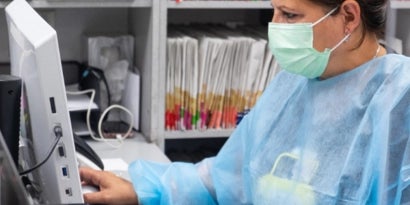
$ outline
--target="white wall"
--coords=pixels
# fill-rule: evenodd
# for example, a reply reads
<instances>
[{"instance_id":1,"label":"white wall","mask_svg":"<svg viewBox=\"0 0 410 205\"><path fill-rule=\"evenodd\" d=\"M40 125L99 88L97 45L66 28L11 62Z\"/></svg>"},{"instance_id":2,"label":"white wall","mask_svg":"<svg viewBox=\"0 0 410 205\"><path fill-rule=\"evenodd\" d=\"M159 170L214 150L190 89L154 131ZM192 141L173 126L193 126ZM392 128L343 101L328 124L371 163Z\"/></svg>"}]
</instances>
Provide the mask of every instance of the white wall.
<instances>
[{"instance_id":1,"label":"white wall","mask_svg":"<svg viewBox=\"0 0 410 205\"><path fill-rule=\"evenodd\" d=\"M410 13L410 9L401 9L403 10L398 10L397 15L397 24L396 22L397 35L395 35L403 41L403 54L410 56Z\"/></svg>"},{"instance_id":2,"label":"white wall","mask_svg":"<svg viewBox=\"0 0 410 205\"><path fill-rule=\"evenodd\" d=\"M39 9L38 11L45 13L51 13L53 18L54 26L57 32L62 60L73 60L82 61L87 59L84 56L84 34L90 33L91 34L124 34L129 32L129 20L128 16L129 10L126 8L96 8L70 9L64 8L62 9L49 9L43 10ZM4 8L0 12L0 62L9 62L7 25L6 22Z\"/></svg>"}]
</instances>

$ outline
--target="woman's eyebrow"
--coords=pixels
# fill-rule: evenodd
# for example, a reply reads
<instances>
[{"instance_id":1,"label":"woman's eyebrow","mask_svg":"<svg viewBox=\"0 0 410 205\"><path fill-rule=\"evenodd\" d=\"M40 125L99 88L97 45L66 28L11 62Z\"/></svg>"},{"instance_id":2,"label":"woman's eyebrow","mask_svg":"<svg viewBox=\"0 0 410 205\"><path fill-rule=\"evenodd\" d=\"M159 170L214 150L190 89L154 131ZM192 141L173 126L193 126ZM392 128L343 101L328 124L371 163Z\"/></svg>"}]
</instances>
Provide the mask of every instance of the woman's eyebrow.
<instances>
[{"instance_id":1,"label":"woman's eyebrow","mask_svg":"<svg viewBox=\"0 0 410 205\"><path fill-rule=\"evenodd\" d=\"M276 9L289 12L297 12L297 10L293 8L291 8L285 5L280 5L275 7L272 5L273 8Z\"/></svg>"}]
</instances>

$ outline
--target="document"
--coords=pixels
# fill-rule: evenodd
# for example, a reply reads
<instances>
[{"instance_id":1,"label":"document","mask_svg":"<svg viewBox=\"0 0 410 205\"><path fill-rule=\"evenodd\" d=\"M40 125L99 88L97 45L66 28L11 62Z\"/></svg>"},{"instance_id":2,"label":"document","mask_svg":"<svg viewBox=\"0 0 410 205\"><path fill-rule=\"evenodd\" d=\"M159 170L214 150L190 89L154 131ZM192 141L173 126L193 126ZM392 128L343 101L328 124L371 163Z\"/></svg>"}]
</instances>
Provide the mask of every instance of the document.
<instances>
[{"instance_id":1,"label":"document","mask_svg":"<svg viewBox=\"0 0 410 205\"><path fill-rule=\"evenodd\" d=\"M67 103L68 109L70 112L73 111L85 111L89 109L98 109L98 107L96 103L91 101L89 96L86 94L81 94L77 95L67 95Z\"/></svg>"},{"instance_id":2,"label":"document","mask_svg":"<svg viewBox=\"0 0 410 205\"><path fill-rule=\"evenodd\" d=\"M171 26L168 31L167 48L166 93L166 102L165 125L167 130L195 130L218 129L229 129L235 127L241 115L246 114L253 106L269 82L280 69L268 48L266 27L242 26L235 28L218 25L193 25L191 26Z\"/></svg>"}]
</instances>

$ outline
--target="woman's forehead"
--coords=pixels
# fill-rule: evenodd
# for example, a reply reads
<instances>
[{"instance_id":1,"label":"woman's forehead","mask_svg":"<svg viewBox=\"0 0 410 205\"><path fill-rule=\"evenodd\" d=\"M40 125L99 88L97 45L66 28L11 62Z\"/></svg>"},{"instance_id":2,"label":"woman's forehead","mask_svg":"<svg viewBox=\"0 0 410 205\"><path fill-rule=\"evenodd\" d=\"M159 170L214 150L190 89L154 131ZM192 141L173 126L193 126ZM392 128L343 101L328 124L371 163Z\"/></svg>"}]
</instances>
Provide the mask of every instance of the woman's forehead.
<instances>
[{"instance_id":1,"label":"woman's forehead","mask_svg":"<svg viewBox=\"0 0 410 205\"><path fill-rule=\"evenodd\" d=\"M278 8L285 7L291 9L310 9L319 8L320 6L316 4L314 4L314 2L310 0L271 0L271 3L274 8Z\"/></svg>"}]
</instances>

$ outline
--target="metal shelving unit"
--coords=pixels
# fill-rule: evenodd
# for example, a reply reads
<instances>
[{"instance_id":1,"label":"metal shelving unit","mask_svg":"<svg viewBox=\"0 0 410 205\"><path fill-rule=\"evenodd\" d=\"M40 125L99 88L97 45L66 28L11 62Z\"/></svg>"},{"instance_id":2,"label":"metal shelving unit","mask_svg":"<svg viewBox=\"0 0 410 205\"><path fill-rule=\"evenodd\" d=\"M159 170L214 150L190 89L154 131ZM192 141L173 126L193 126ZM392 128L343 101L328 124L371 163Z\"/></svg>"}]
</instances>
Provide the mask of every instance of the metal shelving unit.
<instances>
[{"instance_id":1,"label":"metal shelving unit","mask_svg":"<svg viewBox=\"0 0 410 205\"><path fill-rule=\"evenodd\" d=\"M386 33L387 38L388 37L401 38L403 42L403 54L408 55L410 55L410 49L405 47L409 43L405 43L409 40L408 34L409 30L406 21L409 18L402 15L406 15L409 16L410 14L409 10L407 9L410 9L410 1L408 0L392 0L391 2L390 0L389 8L387 12ZM388 41L391 39L386 39L388 44L392 43Z\"/></svg>"},{"instance_id":2,"label":"metal shelving unit","mask_svg":"<svg viewBox=\"0 0 410 205\"><path fill-rule=\"evenodd\" d=\"M169 131L165 130L165 86L166 52L167 25L173 21L178 15L185 17L189 14L189 20L196 20L201 15L205 15L205 20L207 15L217 17L220 15L220 17L232 16L236 19L240 20L248 18L248 14L257 14L261 10L267 10L272 9L271 2L269 1L205 1L201 0L197 1L185 1L178 3L174 0L167 0L167 3L161 5L160 10L161 15L160 20L160 36L159 63L161 72L157 75L161 80L157 86L160 87L160 94L156 96L155 101L161 105L156 112L158 115L152 116L157 119L152 127L157 127L160 129L155 132L161 137L157 137L160 147L164 148L164 144L167 139L190 139L213 138L225 138L230 136L234 129L223 130L225 129L212 129L200 131L196 130L178 131ZM220 22L224 22L223 18L221 18ZM237 16L241 18L236 18Z\"/></svg>"},{"instance_id":3,"label":"metal shelving unit","mask_svg":"<svg viewBox=\"0 0 410 205\"><path fill-rule=\"evenodd\" d=\"M97 0L84 0L86 1L78 0L49 0L51 1L45 0L33 0L28 2L35 8L62 8L66 9L75 8L143 8L143 7L147 8L152 7L152 0L101 0L103 1ZM3 8L11 1L0 1L0 7Z\"/></svg>"},{"instance_id":4,"label":"metal shelving unit","mask_svg":"<svg viewBox=\"0 0 410 205\"><path fill-rule=\"evenodd\" d=\"M271 8L271 4L270 1L183 1L177 4L175 0L169 0L167 3L167 7L170 9L260 9Z\"/></svg>"},{"instance_id":5,"label":"metal shelving unit","mask_svg":"<svg viewBox=\"0 0 410 205\"><path fill-rule=\"evenodd\" d=\"M233 131L233 129L224 129L226 130L220 129L222 130L214 129L209 129L211 130L207 130L201 131L202 130L184 131L167 131L165 134L165 139L183 139L202 138L225 138L230 135Z\"/></svg>"},{"instance_id":6,"label":"metal shelving unit","mask_svg":"<svg viewBox=\"0 0 410 205\"><path fill-rule=\"evenodd\" d=\"M130 34L135 37L135 49L134 64L140 70L141 78L141 120L140 133L149 140L154 141L161 136L154 132L159 129L154 122L158 117L158 113L155 112L160 105L155 101L159 89L157 85L159 80L158 75L159 71L158 52L160 47L159 42L160 15L159 10L162 0L32 0L29 2L56 29L58 36L61 58L64 61L72 61L85 62L87 59L85 52L85 37L89 35L117 35ZM0 62L9 62L8 39L7 28L4 9L10 1L0 1L0 27L5 28L0 31L0 41L6 43L0 44Z\"/></svg>"},{"instance_id":7,"label":"metal shelving unit","mask_svg":"<svg viewBox=\"0 0 410 205\"><path fill-rule=\"evenodd\" d=\"M391 2L390 0L390 5L392 9L410 9L410 1L408 0L392 0Z\"/></svg>"}]
</instances>

